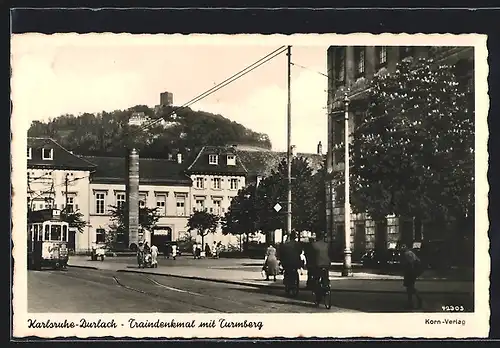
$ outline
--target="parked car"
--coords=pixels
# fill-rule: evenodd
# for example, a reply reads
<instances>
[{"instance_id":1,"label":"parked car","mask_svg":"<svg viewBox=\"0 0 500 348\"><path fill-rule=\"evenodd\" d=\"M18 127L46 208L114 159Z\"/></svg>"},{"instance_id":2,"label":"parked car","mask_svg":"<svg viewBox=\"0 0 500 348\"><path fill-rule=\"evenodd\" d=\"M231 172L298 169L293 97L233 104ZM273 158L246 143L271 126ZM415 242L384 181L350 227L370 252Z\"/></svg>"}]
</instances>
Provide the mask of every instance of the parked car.
<instances>
[{"instance_id":1,"label":"parked car","mask_svg":"<svg viewBox=\"0 0 500 348\"><path fill-rule=\"evenodd\" d=\"M391 266L396 266L400 264L400 250L393 248L383 250L377 250L373 249L366 252L361 258L361 262L364 267L375 267L375 268Z\"/></svg>"}]
</instances>

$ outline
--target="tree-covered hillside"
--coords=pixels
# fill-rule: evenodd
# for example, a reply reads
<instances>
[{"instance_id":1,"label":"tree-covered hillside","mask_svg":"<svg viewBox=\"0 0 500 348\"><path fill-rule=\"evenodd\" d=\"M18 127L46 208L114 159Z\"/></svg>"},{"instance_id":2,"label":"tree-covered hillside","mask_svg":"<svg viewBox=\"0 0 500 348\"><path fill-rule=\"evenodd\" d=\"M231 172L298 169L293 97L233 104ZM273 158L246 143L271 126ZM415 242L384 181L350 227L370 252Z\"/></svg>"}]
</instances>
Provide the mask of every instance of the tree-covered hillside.
<instances>
[{"instance_id":1,"label":"tree-covered hillside","mask_svg":"<svg viewBox=\"0 0 500 348\"><path fill-rule=\"evenodd\" d=\"M104 112L96 114L84 113L78 116L66 114L46 122L34 121L28 132L28 136L35 137L50 137L66 148L82 155L107 156L124 156L126 146L133 146L140 150L141 157L168 158L169 154L180 152L189 157L194 154L204 145L224 145L232 143L242 143L271 149L271 143L267 135L255 132L222 116L200 111L194 111L189 108L179 108L173 114L171 108L165 108L157 113L150 107L139 105L126 110L118 110L111 112ZM127 123L134 112L142 112L150 118L161 118L165 120L163 124L159 122L145 129L138 126L131 126Z\"/></svg>"}]
</instances>

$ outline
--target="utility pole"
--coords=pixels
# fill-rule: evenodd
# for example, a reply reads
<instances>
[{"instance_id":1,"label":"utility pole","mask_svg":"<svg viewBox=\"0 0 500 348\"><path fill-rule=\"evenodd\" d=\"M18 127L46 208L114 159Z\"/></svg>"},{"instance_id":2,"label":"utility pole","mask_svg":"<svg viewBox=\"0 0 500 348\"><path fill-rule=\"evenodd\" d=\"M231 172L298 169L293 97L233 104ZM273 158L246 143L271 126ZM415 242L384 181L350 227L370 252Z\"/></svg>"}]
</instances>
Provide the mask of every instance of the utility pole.
<instances>
[{"instance_id":1,"label":"utility pole","mask_svg":"<svg viewBox=\"0 0 500 348\"><path fill-rule=\"evenodd\" d=\"M68 194L68 173L66 173L65 178L65 201L64 212L68 212Z\"/></svg>"},{"instance_id":2,"label":"utility pole","mask_svg":"<svg viewBox=\"0 0 500 348\"><path fill-rule=\"evenodd\" d=\"M291 132L291 46L288 46L287 50L288 64L288 93L287 116L287 226L286 224L288 237L292 236L291 235L292 227L292 179L291 175L292 161Z\"/></svg>"},{"instance_id":3,"label":"utility pole","mask_svg":"<svg viewBox=\"0 0 500 348\"><path fill-rule=\"evenodd\" d=\"M350 175L349 168L350 164L349 155L349 99L346 92L344 98L345 113L344 120L344 159L345 191L344 214L344 224L345 230L344 234L345 240L344 259L342 275L346 277L352 275L351 262L351 226L350 222L351 218L350 213Z\"/></svg>"}]
</instances>

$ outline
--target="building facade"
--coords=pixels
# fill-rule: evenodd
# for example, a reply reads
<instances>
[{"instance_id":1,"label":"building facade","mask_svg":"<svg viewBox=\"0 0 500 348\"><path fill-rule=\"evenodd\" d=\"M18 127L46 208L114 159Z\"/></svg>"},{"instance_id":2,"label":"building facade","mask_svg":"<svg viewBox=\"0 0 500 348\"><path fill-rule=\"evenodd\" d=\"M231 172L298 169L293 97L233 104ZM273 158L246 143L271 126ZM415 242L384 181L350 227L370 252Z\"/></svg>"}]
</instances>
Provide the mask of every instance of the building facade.
<instances>
[{"instance_id":1,"label":"building facade","mask_svg":"<svg viewBox=\"0 0 500 348\"><path fill-rule=\"evenodd\" d=\"M139 207L156 208L159 219L154 230L147 237L153 243L162 245L166 242L181 239L187 232L187 221L190 214L191 202L189 198L192 182L184 173L185 166L180 156L177 161L158 159L139 158L139 165L140 178L139 183ZM89 221L90 225L89 232L91 241L95 243L104 243L106 234L112 224L111 213L112 209L126 202L126 189L127 171L125 158L109 157L85 157L88 161L96 164L96 172L92 175L89 187Z\"/></svg>"},{"instance_id":2,"label":"building facade","mask_svg":"<svg viewBox=\"0 0 500 348\"><path fill-rule=\"evenodd\" d=\"M355 126L361 123L366 114L368 87L371 80L376 74L389 74L394 72L398 63L404 59L433 58L435 64L444 63L453 67L454 71L463 83L473 90L474 52L472 47L399 46L395 47L385 46L330 46L327 52L328 78L328 128L327 169L330 173L344 170L343 151L335 150L336 145L343 143L344 135L344 94L347 93L349 98L349 127L348 132L352 132ZM368 249L381 249L395 245L399 240L411 245L412 241L421 241L423 234L423 226L413 220L401 221L396 217L390 216L384 221L375 222L365 214L351 214L351 248L354 256L358 256ZM333 180L326 184L327 208L327 229L330 242L336 245L337 249L342 249L344 229L343 187L338 186Z\"/></svg>"},{"instance_id":3,"label":"building facade","mask_svg":"<svg viewBox=\"0 0 500 348\"><path fill-rule=\"evenodd\" d=\"M94 164L69 152L51 139L45 138L28 138L27 157L27 179L28 189L27 196L28 210L38 210L50 208L61 209L66 209L70 212L78 211L82 214L87 225L81 233L72 228L69 232L69 249L76 250L90 243L90 230L88 225L89 209L89 191L90 177L96 168Z\"/></svg>"},{"instance_id":4,"label":"building facade","mask_svg":"<svg viewBox=\"0 0 500 348\"><path fill-rule=\"evenodd\" d=\"M286 152L277 152L255 147L239 145L230 146L204 146L191 163L184 162L181 154L164 159L139 158L139 201L141 207L156 208L160 218L150 236L152 243L162 244L167 241L175 241L189 236L201 241L196 231L188 232L187 224L189 216L196 211L207 211L223 217L239 190L251 183L257 183L272 172L286 156ZM78 156L63 148L50 138L28 138L28 204L33 211L51 207L81 212L86 223L83 232L71 231L69 248L78 253L87 253L97 244L104 243L113 223L111 214L113 209L126 202L127 163L125 158L111 157ZM239 245L237 236L223 235L220 225L215 234L205 237L206 243L221 242L225 245ZM299 154L295 156L306 157L314 170L321 168L324 158L323 154ZM256 240L264 242L265 236L257 233ZM318 151L322 151L319 144Z\"/></svg>"}]
</instances>

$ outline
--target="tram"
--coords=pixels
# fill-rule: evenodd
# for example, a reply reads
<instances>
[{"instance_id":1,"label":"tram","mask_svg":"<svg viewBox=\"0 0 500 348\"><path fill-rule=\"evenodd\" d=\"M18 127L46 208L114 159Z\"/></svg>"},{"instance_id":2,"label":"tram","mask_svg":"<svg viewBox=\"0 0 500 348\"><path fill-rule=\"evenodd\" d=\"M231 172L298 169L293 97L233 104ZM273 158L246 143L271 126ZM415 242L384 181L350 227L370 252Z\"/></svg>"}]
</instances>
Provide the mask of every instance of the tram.
<instances>
[{"instance_id":1,"label":"tram","mask_svg":"<svg viewBox=\"0 0 500 348\"><path fill-rule=\"evenodd\" d=\"M50 267L56 269L63 269L67 267L68 259L68 250L69 224L61 219L60 210L54 209L45 209L43 210L33 211L29 212L28 216L27 233L28 241L27 245L28 267L30 269L40 270L44 267Z\"/></svg>"}]
</instances>

